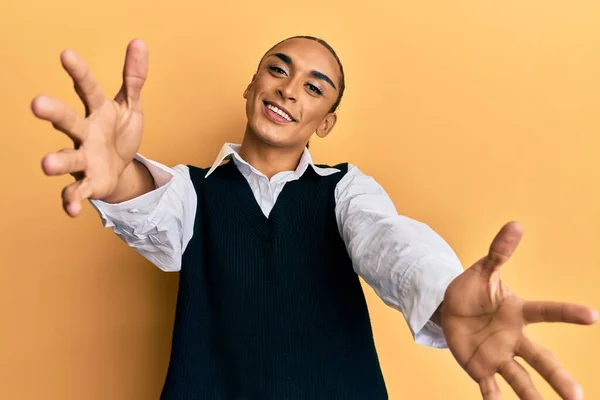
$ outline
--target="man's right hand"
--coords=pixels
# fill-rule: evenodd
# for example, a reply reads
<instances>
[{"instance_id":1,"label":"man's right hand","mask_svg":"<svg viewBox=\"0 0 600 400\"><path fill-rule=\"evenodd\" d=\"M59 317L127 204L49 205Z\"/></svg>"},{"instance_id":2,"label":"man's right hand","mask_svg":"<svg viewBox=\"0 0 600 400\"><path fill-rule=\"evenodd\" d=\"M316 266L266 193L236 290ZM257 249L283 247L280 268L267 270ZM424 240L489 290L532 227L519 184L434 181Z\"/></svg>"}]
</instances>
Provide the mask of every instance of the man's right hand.
<instances>
[{"instance_id":1,"label":"man's right hand","mask_svg":"<svg viewBox=\"0 0 600 400\"><path fill-rule=\"evenodd\" d=\"M91 199L109 201L127 196L126 192L142 185L136 182L123 182L127 179L135 179L141 176L140 167L133 160L140 146L143 130L141 91L148 72L148 51L146 46L141 40L133 40L128 46L123 71L123 85L113 100L107 98L84 60L73 51L64 51L61 55L61 63L73 80L75 89L85 106L86 114L85 118L79 115L62 101L48 96L38 96L30 104L35 117L51 122L54 128L64 133L74 141L74 149L65 149L46 155L42 161L42 168L45 174L51 176L70 174L75 177L76 181L64 188L62 193L63 207L70 216L75 217L80 213L82 200Z\"/></svg>"}]
</instances>

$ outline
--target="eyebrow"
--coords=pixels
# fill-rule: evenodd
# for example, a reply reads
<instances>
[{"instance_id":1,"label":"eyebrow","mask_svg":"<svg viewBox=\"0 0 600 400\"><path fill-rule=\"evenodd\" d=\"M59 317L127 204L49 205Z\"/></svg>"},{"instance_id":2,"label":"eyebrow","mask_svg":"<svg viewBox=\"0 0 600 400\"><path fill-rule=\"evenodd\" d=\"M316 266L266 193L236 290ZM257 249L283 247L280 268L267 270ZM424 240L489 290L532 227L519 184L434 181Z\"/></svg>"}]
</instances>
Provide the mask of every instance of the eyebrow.
<instances>
[{"instance_id":1,"label":"eyebrow","mask_svg":"<svg viewBox=\"0 0 600 400\"><path fill-rule=\"evenodd\" d=\"M325 81L330 84L333 88L337 90L336 86L335 85L331 79L326 75L320 72L314 70L310 72L312 73L311 74L314 78L319 79ZM286 64L291 66L292 65L293 65L292 59L288 55L281 53L276 53L272 55L278 58Z\"/></svg>"}]
</instances>

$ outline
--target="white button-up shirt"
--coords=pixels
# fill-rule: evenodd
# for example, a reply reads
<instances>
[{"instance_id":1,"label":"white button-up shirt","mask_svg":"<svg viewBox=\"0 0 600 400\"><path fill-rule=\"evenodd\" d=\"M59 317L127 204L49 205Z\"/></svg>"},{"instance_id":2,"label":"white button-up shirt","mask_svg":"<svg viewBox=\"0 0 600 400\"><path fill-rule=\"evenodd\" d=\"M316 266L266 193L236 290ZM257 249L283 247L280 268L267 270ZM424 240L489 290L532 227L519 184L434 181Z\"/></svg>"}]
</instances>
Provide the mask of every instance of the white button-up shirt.
<instances>
[{"instance_id":1,"label":"white button-up shirt","mask_svg":"<svg viewBox=\"0 0 600 400\"><path fill-rule=\"evenodd\" d=\"M347 173L338 183L335 189L335 212L339 231L352 261L355 272L371 286L384 303L400 311L404 317L416 342L422 345L440 348L447 347L442 330L429 319L441 303L446 289L450 282L463 271L460 261L449 245L427 225L398 214L394 204L385 191L373 178L361 172L358 167L349 164ZM90 201L99 213L105 227L111 227L120 238L160 269L166 271L180 271L183 253L192 237L197 204L196 193L186 165L179 165L171 168L137 154L136 159L147 167L156 182L156 189L139 197L117 204L111 204L96 200ZM309 167L322 177L340 172L337 168L319 168L314 164L309 151L305 149L296 170L279 172L270 179L238 156L239 145L226 143L206 176L210 175L225 159L231 158L250 186L256 200L267 218L286 183L299 179Z\"/></svg>"}]
</instances>

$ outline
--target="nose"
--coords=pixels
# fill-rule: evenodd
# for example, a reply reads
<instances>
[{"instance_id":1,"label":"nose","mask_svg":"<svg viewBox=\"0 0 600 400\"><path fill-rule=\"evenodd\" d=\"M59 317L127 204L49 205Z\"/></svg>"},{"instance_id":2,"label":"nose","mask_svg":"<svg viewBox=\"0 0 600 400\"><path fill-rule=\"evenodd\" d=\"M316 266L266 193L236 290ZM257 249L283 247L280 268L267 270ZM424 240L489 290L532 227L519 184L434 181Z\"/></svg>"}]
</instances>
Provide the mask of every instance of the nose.
<instances>
[{"instance_id":1,"label":"nose","mask_svg":"<svg viewBox=\"0 0 600 400\"><path fill-rule=\"evenodd\" d=\"M277 94L284 100L295 102L297 101L297 83L295 79L289 78L290 79L285 79L277 89Z\"/></svg>"}]
</instances>

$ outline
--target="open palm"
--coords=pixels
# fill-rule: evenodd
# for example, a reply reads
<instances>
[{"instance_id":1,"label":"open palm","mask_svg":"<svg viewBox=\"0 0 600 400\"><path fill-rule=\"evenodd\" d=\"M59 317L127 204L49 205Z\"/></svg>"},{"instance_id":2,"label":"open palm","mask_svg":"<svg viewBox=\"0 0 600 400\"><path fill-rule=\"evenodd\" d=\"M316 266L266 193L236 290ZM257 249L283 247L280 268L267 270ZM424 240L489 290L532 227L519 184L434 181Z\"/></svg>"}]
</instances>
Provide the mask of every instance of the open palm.
<instances>
[{"instance_id":1,"label":"open palm","mask_svg":"<svg viewBox=\"0 0 600 400\"><path fill-rule=\"evenodd\" d=\"M500 279L500 268L510 257L518 245L523 233L521 225L512 221L503 227L492 242L489 253L453 281L446 291L441 314L443 330L450 350L458 362L479 385L485 400L497 400L502 397L494 376L497 372L509 383L521 400L542 399L529 374L515 358L520 357L534 368L556 391L564 399L582 399L581 388L550 352L532 341L525 335L525 328L529 323L546 322L565 322L585 325L594 323L599 315L592 309L586 306L564 303L526 301L512 292Z\"/></svg>"},{"instance_id":2,"label":"open palm","mask_svg":"<svg viewBox=\"0 0 600 400\"><path fill-rule=\"evenodd\" d=\"M61 63L73 80L75 90L85 106L85 117L78 114L61 100L48 96L37 96L32 103L32 110L36 117L51 122L53 126L73 140L74 148L63 149L47 155L42 161L42 167L45 173L52 176L70 174L75 177L76 181L63 189L63 206L69 215L76 216L81 208L81 202L86 199L107 199L117 186L121 174L132 161L140 145L143 131L141 92L148 70L148 50L141 40L132 40L128 46L123 70L123 85L113 100L106 97L85 61L74 51L64 51L61 55Z\"/></svg>"}]
</instances>

